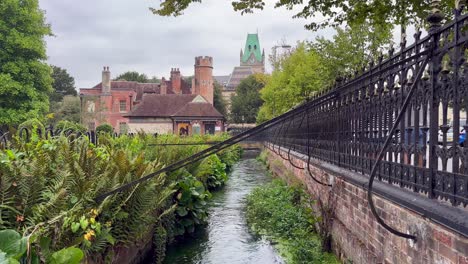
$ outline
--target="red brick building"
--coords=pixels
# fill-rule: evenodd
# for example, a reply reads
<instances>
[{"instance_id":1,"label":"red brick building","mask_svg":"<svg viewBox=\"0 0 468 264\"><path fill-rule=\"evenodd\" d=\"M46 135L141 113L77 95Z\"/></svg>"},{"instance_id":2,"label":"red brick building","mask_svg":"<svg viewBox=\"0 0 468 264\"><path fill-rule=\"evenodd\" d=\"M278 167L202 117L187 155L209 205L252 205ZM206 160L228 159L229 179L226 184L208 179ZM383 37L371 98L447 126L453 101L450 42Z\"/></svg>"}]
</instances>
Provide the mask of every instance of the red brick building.
<instances>
[{"instance_id":1,"label":"red brick building","mask_svg":"<svg viewBox=\"0 0 468 264\"><path fill-rule=\"evenodd\" d=\"M213 133L224 130L224 117L213 107L213 78L212 74L213 64L212 57L195 57L194 74L191 84L184 80L178 68L171 69L169 81L162 77L161 83L143 83L121 80L112 80L109 67L104 67L102 74L102 82L91 88L81 88L80 93L83 123L92 129L101 124L107 123L111 125L117 133L134 132L141 130L151 133L169 133L180 132L189 134L194 133Z\"/></svg>"}]
</instances>

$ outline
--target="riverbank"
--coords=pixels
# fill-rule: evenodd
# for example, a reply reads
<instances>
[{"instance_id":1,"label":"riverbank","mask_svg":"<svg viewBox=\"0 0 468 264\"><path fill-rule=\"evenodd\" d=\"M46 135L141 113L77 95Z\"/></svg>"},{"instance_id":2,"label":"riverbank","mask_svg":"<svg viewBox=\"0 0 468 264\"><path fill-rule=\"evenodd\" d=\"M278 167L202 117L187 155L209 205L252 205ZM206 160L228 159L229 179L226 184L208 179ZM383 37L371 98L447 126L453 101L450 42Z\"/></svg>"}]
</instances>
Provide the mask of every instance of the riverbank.
<instances>
[{"instance_id":1,"label":"riverbank","mask_svg":"<svg viewBox=\"0 0 468 264\"><path fill-rule=\"evenodd\" d=\"M247 196L246 218L251 231L265 238L273 243L280 254L287 264L304 263L324 263L329 264L340 263L335 255L325 251L330 250L326 242L327 238L320 234L320 230L323 226L323 220L320 213L315 211L317 202L309 197L302 184L294 181L287 183L282 178L278 178L267 184L257 187ZM262 152L257 159L267 168L266 152Z\"/></svg>"},{"instance_id":2,"label":"riverbank","mask_svg":"<svg viewBox=\"0 0 468 264\"><path fill-rule=\"evenodd\" d=\"M245 197L256 187L267 184L272 180L263 165L255 159L256 154L252 155L253 152L246 152L238 163L234 165L224 188L214 193L212 198L208 203L209 207L208 212L209 213L208 224L205 228L201 228L196 231L194 235L168 248L164 262L168 264L176 263L180 264L203 263L227 263L231 264L242 263L283 263L282 259L268 241L264 240L250 232L245 219Z\"/></svg>"}]
</instances>

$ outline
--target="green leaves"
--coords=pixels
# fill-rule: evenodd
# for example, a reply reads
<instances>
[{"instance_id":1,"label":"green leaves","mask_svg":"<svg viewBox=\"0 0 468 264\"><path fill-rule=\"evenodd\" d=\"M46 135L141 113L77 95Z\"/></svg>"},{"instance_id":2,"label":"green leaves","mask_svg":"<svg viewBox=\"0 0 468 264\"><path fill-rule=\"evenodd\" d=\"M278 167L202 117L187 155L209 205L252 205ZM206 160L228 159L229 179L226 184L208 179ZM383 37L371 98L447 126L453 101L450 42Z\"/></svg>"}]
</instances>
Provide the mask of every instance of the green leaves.
<instances>
[{"instance_id":1,"label":"green leaves","mask_svg":"<svg viewBox=\"0 0 468 264\"><path fill-rule=\"evenodd\" d=\"M45 22L44 16L38 5L38 0L17 1L15 0L5 0L0 2L0 48L0 92L0 124L19 124L27 119L37 117L45 113L48 109L48 95L51 90L51 86L52 80L50 67L43 61L47 60L44 37L50 34L50 28Z\"/></svg>"},{"instance_id":2,"label":"green leaves","mask_svg":"<svg viewBox=\"0 0 468 264\"><path fill-rule=\"evenodd\" d=\"M278 179L267 185L256 188L247 198L247 207L246 216L248 224L255 233L265 236L269 239L277 243L276 247L285 259L287 263L339 263L334 257L326 256L321 250L321 244L319 236L314 231L314 227L317 221L313 214L310 211L309 205L303 190L287 186L287 185Z\"/></svg>"},{"instance_id":3,"label":"green leaves","mask_svg":"<svg viewBox=\"0 0 468 264\"><path fill-rule=\"evenodd\" d=\"M258 111L263 102L262 98L260 96L260 91L265 85L264 79L267 78L261 74L256 74L248 77L240 82L236 89L236 94L232 96L231 101L231 118L234 123L255 123Z\"/></svg>"},{"instance_id":4,"label":"green leaves","mask_svg":"<svg viewBox=\"0 0 468 264\"><path fill-rule=\"evenodd\" d=\"M2 230L0 233L0 252L5 253L5 258L12 258L17 260L26 252L27 246L27 237L21 237L20 234L13 230Z\"/></svg>"},{"instance_id":5,"label":"green leaves","mask_svg":"<svg viewBox=\"0 0 468 264\"><path fill-rule=\"evenodd\" d=\"M79 264L82 259L83 259L84 255L83 251L77 248L71 247L70 248L66 248L56 252L52 254L48 261L48 263L53 264Z\"/></svg>"}]
</instances>

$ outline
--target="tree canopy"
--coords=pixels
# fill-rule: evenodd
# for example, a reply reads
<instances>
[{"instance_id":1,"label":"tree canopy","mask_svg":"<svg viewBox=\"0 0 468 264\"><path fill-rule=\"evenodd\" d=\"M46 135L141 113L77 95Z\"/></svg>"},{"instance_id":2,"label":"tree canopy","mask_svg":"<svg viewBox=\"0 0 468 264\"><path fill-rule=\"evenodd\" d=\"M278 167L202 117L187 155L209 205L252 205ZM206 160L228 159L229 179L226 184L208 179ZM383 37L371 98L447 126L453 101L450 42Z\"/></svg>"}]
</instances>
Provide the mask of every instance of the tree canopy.
<instances>
[{"instance_id":1,"label":"tree canopy","mask_svg":"<svg viewBox=\"0 0 468 264\"><path fill-rule=\"evenodd\" d=\"M215 81L214 84L213 104L216 109L224 116L227 117L227 111L226 106L227 108L227 103L224 98L222 94L222 87L219 83Z\"/></svg>"},{"instance_id":2,"label":"tree canopy","mask_svg":"<svg viewBox=\"0 0 468 264\"><path fill-rule=\"evenodd\" d=\"M267 83L260 93L264 102L258 114L257 122L263 122L283 113L312 95L312 93L318 91L324 87L327 81L327 76L329 76L328 69L324 66L322 58L315 50L308 50L305 43L300 43L295 49L289 57L280 62L280 68L274 71Z\"/></svg>"},{"instance_id":3,"label":"tree canopy","mask_svg":"<svg viewBox=\"0 0 468 264\"><path fill-rule=\"evenodd\" d=\"M60 68L61 67L51 65L52 71L53 85L52 83L53 89L49 98L51 102L58 102L62 100L66 95L76 96L77 92L75 88L75 81L73 77L69 75L66 69Z\"/></svg>"},{"instance_id":4,"label":"tree canopy","mask_svg":"<svg viewBox=\"0 0 468 264\"><path fill-rule=\"evenodd\" d=\"M80 123L81 108L80 102L80 98L77 96L68 95L63 97L63 100L59 102L54 104L53 114L47 116L51 118L51 123L55 123L59 121L64 120L76 123Z\"/></svg>"},{"instance_id":5,"label":"tree canopy","mask_svg":"<svg viewBox=\"0 0 468 264\"><path fill-rule=\"evenodd\" d=\"M161 81L156 77L154 76L151 78L149 78L146 74L137 72L135 71L128 71L126 72L121 74L117 76L114 80L118 80L133 81L143 83L157 82Z\"/></svg>"},{"instance_id":6,"label":"tree canopy","mask_svg":"<svg viewBox=\"0 0 468 264\"><path fill-rule=\"evenodd\" d=\"M43 61L47 60L45 43L43 37L51 34L50 27L45 23L44 14L39 8L38 4L38 0L2 0L0 3L0 124L18 124L30 118L36 118L48 111L49 103L48 96L52 89L51 68Z\"/></svg>"},{"instance_id":7,"label":"tree canopy","mask_svg":"<svg viewBox=\"0 0 468 264\"><path fill-rule=\"evenodd\" d=\"M331 26L335 27L343 24L354 25L360 25L367 21L374 25L386 26L386 24L401 25L416 24L423 25L428 13L431 9L430 5L430 1L420 0L400 0L392 1L370 0L355 0L351 1L345 0L323 0L319 1L315 0L302 1L294 0L276 0L275 4L275 8L285 8L289 10L295 9L300 11L293 15L293 18L299 18L310 19L316 17L324 17L310 22L304 27L311 30L316 30L324 27ZM201 3L201 0L162 0L158 8L150 8L153 13L162 16L179 16L193 3ZM232 0L231 3L235 11L239 11L243 14L261 10L265 7L266 0ZM450 16L455 1L451 0L442 0L440 8L445 15Z\"/></svg>"},{"instance_id":8,"label":"tree canopy","mask_svg":"<svg viewBox=\"0 0 468 264\"><path fill-rule=\"evenodd\" d=\"M380 55L384 56L393 43L392 38L391 26L377 28L373 28L371 24L366 23L361 27L353 27L337 28L336 33L331 40L321 37L316 38L314 41L307 43L307 48L316 51L322 58L322 65L328 70L322 74L327 74L325 85L332 85L338 76L352 75L357 71L361 71L363 67L368 66L371 61L377 62Z\"/></svg>"},{"instance_id":9,"label":"tree canopy","mask_svg":"<svg viewBox=\"0 0 468 264\"><path fill-rule=\"evenodd\" d=\"M268 76L261 74L255 74L248 77L240 82L236 89L236 94L231 97L231 112L230 114L232 122L237 123L255 123L258 111L263 102L262 98L260 96L260 91L265 85L267 81Z\"/></svg>"}]
</instances>

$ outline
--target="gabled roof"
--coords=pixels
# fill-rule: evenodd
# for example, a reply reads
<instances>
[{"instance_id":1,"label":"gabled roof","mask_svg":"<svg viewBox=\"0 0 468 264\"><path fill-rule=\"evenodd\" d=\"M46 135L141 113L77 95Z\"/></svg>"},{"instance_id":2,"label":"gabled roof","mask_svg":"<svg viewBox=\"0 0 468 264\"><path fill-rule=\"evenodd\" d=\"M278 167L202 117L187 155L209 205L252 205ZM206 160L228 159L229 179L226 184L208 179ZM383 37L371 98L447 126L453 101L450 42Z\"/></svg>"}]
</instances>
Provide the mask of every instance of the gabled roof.
<instances>
[{"instance_id":1,"label":"gabled roof","mask_svg":"<svg viewBox=\"0 0 468 264\"><path fill-rule=\"evenodd\" d=\"M207 103L202 103L192 102L187 104L181 109L174 114L173 117L208 117L223 118L223 115L216 110L211 104Z\"/></svg>"},{"instance_id":2,"label":"gabled roof","mask_svg":"<svg viewBox=\"0 0 468 264\"><path fill-rule=\"evenodd\" d=\"M251 54L253 54L258 62L262 62L262 54L259 41L258 34L248 34L247 37L244 52L242 57L241 60L243 63L247 63L249 58L250 58Z\"/></svg>"},{"instance_id":3,"label":"gabled roof","mask_svg":"<svg viewBox=\"0 0 468 264\"><path fill-rule=\"evenodd\" d=\"M194 94L187 95L185 94L168 94L164 95L154 94L145 94L143 97L142 102L135 107L132 111L125 115L127 117L210 117L223 118L223 115L221 114L209 103L202 96Z\"/></svg>"}]
</instances>

